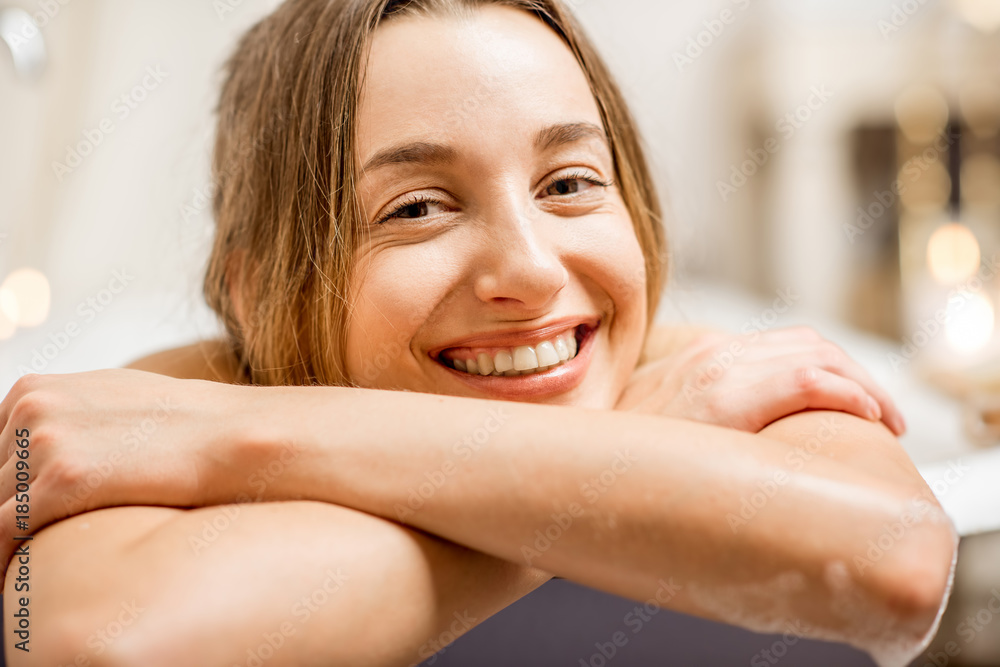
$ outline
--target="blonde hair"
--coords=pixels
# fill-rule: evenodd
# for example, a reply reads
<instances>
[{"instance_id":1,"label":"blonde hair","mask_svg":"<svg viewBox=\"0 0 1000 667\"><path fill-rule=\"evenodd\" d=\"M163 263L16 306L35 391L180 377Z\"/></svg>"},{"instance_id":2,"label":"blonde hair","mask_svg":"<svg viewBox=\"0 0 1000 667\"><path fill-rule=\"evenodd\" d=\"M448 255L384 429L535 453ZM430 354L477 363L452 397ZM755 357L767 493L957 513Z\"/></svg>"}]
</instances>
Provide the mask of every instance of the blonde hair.
<instances>
[{"instance_id":1,"label":"blonde hair","mask_svg":"<svg viewBox=\"0 0 1000 667\"><path fill-rule=\"evenodd\" d=\"M367 45L381 21L417 12L426 14L467 11L483 5L498 4L523 9L544 21L571 49L589 81L611 144L618 184L646 261L638 277L646 280L649 324L653 319L666 276L666 243L659 203L633 119L606 66L571 14L558 0L288 0L244 34L228 63L217 109L218 121L213 161L215 237L204 282L206 301L222 320L245 382L262 385L350 385L343 359L351 307L347 298L354 254L364 233L356 192L355 124Z\"/></svg>"}]
</instances>

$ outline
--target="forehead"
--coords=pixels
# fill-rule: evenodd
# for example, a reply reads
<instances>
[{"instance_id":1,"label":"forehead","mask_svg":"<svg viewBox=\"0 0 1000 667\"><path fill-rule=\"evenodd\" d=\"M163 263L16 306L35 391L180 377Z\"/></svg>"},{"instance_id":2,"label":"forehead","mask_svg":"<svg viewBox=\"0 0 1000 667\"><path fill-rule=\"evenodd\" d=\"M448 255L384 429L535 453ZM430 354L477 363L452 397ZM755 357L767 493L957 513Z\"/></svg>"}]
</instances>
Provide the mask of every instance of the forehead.
<instances>
[{"instance_id":1,"label":"forehead","mask_svg":"<svg viewBox=\"0 0 1000 667\"><path fill-rule=\"evenodd\" d=\"M533 138L536 132L551 125L569 122L603 124L586 77L566 43L541 20L525 11L509 7L489 5L472 11L469 16L408 16L389 20L377 29L372 40L358 115L359 158L361 163L381 148L407 139L456 144L482 143L484 135Z\"/></svg>"}]
</instances>

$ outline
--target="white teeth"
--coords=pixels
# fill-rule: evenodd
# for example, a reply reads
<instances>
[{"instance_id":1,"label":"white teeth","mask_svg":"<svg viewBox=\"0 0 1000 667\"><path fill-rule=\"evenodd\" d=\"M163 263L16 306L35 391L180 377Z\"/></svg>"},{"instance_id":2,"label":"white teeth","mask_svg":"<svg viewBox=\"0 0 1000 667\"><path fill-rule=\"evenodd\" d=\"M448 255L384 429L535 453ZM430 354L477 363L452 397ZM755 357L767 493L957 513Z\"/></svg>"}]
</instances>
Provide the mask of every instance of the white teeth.
<instances>
[{"instance_id":1,"label":"white teeth","mask_svg":"<svg viewBox=\"0 0 1000 667\"><path fill-rule=\"evenodd\" d=\"M487 353L480 353L478 356L478 361L479 371L481 375L489 375L493 373L495 369L493 360Z\"/></svg>"},{"instance_id":2,"label":"white teeth","mask_svg":"<svg viewBox=\"0 0 1000 667\"><path fill-rule=\"evenodd\" d=\"M529 346L522 346L515 348L513 357L514 369L520 371L537 369L539 366L535 350Z\"/></svg>"},{"instance_id":3,"label":"white teeth","mask_svg":"<svg viewBox=\"0 0 1000 667\"><path fill-rule=\"evenodd\" d=\"M546 341L538 345L535 350L537 358L538 367L542 368L555 365L559 363L560 359L552 342Z\"/></svg>"},{"instance_id":4,"label":"white teeth","mask_svg":"<svg viewBox=\"0 0 1000 667\"><path fill-rule=\"evenodd\" d=\"M552 339L533 346L518 346L511 351L501 350L492 355L486 352L479 352L473 359L452 359L451 363L455 369L475 375L511 376L526 375L548 370L574 358L578 352L575 331L571 330Z\"/></svg>"},{"instance_id":5,"label":"white teeth","mask_svg":"<svg viewBox=\"0 0 1000 667\"><path fill-rule=\"evenodd\" d=\"M565 337L561 336L555 339L554 344L554 348L560 361L567 361L570 357L569 348L565 339Z\"/></svg>"},{"instance_id":6,"label":"white teeth","mask_svg":"<svg viewBox=\"0 0 1000 667\"><path fill-rule=\"evenodd\" d=\"M494 361L495 371L499 373L506 373L506 372L514 369L513 359L510 353L505 351L499 351L494 357Z\"/></svg>"}]
</instances>

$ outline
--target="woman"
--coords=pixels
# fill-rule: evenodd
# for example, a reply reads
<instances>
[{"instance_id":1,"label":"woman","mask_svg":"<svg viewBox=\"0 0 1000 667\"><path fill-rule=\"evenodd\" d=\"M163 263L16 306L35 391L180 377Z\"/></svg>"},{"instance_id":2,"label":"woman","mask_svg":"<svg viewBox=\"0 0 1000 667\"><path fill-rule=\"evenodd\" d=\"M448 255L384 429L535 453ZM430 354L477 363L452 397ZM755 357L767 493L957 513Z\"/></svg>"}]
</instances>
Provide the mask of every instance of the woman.
<instances>
[{"instance_id":1,"label":"woman","mask_svg":"<svg viewBox=\"0 0 1000 667\"><path fill-rule=\"evenodd\" d=\"M606 70L571 18L557 2L289 0L247 34L231 61L220 104L215 158L217 237L206 280L206 297L225 322L232 341L152 356L124 370L21 379L0 406L4 442L13 453L0 473L8 557L30 529L31 654L20 651L8 632L5 649L11 664L172 665L408 665L428 657L435 638L458 635L557 575L613 593L761 631L780 630L792 619L812 637L852 643L887 665L902 664L934 634L950 586L957 543L953 528L893 435L904 430L899 412L863 370L811 331L798 329L737 337L685 329L651 329L665 257L656 201L632 122ZM10 620L18 605L20 554L6 571L5 613ZM16 472L26 458L31 476L30 508L17 509ZM896 524L905 526L890 548L872 558L868 543ZM15 514L27 510L29 529L15 529Z\"/></svg>"}]
</instances>

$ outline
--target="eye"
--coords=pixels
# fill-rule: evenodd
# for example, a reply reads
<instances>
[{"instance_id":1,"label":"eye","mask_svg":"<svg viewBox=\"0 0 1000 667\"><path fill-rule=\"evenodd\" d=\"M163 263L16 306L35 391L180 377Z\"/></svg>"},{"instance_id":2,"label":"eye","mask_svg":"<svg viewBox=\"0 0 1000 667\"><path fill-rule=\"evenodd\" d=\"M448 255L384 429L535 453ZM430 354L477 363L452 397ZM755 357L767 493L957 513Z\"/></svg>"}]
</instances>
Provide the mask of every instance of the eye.
<instances>
[{"instance_id":1,"label":"eye","mask_svg":"<svg viewBox=\"0 0 1000 667\"><path fill-rule=\"evenodd\" d=\"M599 187L606 188L611 187L613 183L603 181L588 173L575 173L563 175L551 181L544 190L544 194L548 196L561 197L575 195L584 192L592 187Z\"/></svg>"},{"instance_id":2,"label":"eye","mask_svg":"<svg viewBox=\"0 0 1000 667\"><path fill-rule=\"evenodd\" d=\"M375 224L381 224L393 219L418 219L428 217L432 212L432 207L443 205L440 201L421 195L413 195L402 202L388 213L376 220Z\"/></svg>"}]
</instances>

